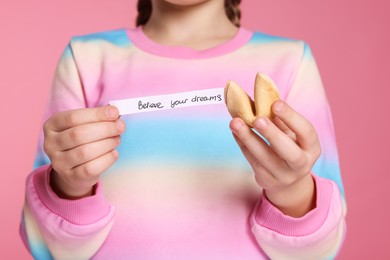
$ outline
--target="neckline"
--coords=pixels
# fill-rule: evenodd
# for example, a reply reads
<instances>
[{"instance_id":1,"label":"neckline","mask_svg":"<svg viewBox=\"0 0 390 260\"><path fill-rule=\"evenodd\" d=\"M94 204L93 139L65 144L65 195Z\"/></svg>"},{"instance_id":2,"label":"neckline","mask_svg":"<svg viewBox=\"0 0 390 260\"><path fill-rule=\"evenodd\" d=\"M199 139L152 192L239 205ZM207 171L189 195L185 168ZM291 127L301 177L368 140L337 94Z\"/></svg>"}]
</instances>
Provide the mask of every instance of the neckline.
<instances>
[{"instance_id":1,"label":"neckline","mask_svg":"<svg viewBox=\"0 0 390 260\"><path fill-rule=\"evenodd\" d=\"M233 38L226 42L210 48L202 50L196 50L189 47L179 46L173 46L163 45L155 42L146 36L143 31L141 26L131 29L126 30L127 35L132 43L137 47L142 50L150 54L169 58L184 59L202 59L215 57L230 53L240 48L246 44L251 38L253 36L253 32L250 31L241 27L238 30L236 34Z\"/></svg>"}]
</instances>

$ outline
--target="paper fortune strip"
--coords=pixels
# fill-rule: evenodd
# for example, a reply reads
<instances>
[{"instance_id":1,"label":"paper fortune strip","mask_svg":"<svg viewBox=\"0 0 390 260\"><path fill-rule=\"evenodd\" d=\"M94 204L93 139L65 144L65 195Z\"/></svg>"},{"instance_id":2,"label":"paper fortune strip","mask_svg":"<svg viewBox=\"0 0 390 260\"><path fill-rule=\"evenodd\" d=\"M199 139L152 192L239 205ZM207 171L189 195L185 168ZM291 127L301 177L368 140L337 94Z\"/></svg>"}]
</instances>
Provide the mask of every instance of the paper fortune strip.
<instances>
[{"instance_id":1,"label":"paper fortune strip","mask_svg":"<svg viewBox=\"0 0 390 260\"><path fill-rule=\"evenodd\" d=\"M178 93L154 96L139 97L135 98L116 100L110 101L109 104L117 107L120 115L133 114L138 113L155 111L180 108L193 106L206 105L218 104L225 103L224 96L224 88L212 88L214 89L209 89Z\"/></svg>"}]
</instances>

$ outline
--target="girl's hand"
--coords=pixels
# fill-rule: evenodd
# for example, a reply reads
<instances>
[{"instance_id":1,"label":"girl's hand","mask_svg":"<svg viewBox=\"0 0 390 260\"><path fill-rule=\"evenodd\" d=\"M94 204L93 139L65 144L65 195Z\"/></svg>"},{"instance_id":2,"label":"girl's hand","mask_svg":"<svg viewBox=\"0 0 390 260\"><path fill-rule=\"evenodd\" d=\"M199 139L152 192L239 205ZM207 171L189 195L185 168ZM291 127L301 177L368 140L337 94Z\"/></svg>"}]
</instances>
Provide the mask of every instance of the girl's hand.
<instances>
[{"instance_id":1,"label":"girl's hand","mask_svg":"<svg viewBox=\"0 0 390 260\"><path fill-rule=\"evenodd\" d=\"M269 145L257 134L253 131L239 118L235 118L230 122L230 127L236 140L244 155L254 170L256 181L264 190L268 199L285 214L294 217L301 217L315 207L315 185L311 175L311 169L321 153L320 145L317 134L311 123L295 111L283 101L279 100L273 104L272 109L276 117L272 122L269 118L262 117L255 120L254 125L255 129L264 137L268 140Z\"/></svg>"},{"instance_id":2,"label":"girl's hand","mask_svg":"<svg viewBox=\"0 0 390 260\"><path fill-rule=\"evenodd\" d=\"M118 153L115 149L120 144L120 135L125 131L125 125L122 120L118 119L119 113L117 109L113 106L107 106L103 107L78 109L56 113L44 123L44 150L51 160L53 170L51 173L51 185L53 189L60 197L68 199L75 199L91 195L93 187L97 182L101 173L108 169L118 158Z\"/></svg>"}]
</instances>

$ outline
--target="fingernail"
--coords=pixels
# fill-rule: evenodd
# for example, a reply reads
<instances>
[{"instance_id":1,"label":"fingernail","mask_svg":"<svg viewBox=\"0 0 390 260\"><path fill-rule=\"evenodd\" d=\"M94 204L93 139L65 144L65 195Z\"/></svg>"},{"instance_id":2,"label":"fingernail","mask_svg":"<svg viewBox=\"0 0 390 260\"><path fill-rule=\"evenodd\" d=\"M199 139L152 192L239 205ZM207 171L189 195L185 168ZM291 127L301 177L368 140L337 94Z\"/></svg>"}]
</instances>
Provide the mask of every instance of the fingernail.
<instances>
[{"instance_id":1,"label":"fingernail","mask_svg":"<svg viewBox=\"0 0 390 260\"><path fill-rule=\"evenodd\" d=\"M256 128L261 130L266 128L268 124L266 120L267 119L261 118L254 121L254 123L255 128Z\"/></svg>"},{"instance_id":2,"label":"fingernail","mask_svg":"<svg viewBox=\"0 0 390 260\"><path fill-rule=\"evenodd\" d=\"M116 122L117 128L121 133L124 129L124 124L121 120L117 120Z\"/></svg>"},{"instance_id":3,"label":"fingernail","mask_svg":"<svg viewBox=\"0 0 390 260\"><path fill-rule=\"evenodd\" d=\"M114 119L118 118L118 116L117 109L116 109L112 107L108 107L107 112L107 114L110 119Z\"/></svg>"},{"instance_id":4,"label":"fingernail","mask_svg":"<svg viewBox=\"0 0 390 260\"><path fill-rule=\"evenodd\" d=\"M242 122L240 121L238 121L233 124L232 125L232 129L235 133L236 132L242 129L243 125L244 126Z\"/></svg>"},{"instance_id":5,"label":"fingernail","mask_svg":"<svg viewBox=\"0 0 390 260\"><path fill-rule=\"evenodd\" d=\"M284 106L283 102L279 101L277 101L274 106L274 111L280 113L284 110L285 106Z\"/></svg>"},{"instance_id":6,"label":"fingernail","mask_svg":"<svg viewBox=\"0 0 390 260\"><path fill-rule=\"evenodd\" d=\"M112 155L115 157L113 158L118 158L119 156L119 152L117 150L113 150L112 153Z\"/></svg>"}]
</instances>

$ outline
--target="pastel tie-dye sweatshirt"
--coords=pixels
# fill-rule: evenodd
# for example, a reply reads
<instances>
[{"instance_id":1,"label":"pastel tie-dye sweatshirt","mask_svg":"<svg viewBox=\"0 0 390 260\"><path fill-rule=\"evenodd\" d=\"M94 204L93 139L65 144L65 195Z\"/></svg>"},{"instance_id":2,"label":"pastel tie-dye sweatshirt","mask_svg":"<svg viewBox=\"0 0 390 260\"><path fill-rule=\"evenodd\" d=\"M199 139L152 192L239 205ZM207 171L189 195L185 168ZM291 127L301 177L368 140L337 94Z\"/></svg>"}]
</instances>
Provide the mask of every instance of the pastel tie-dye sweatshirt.
<instances>
[{"instance_id":1,"label":"pastel tie-dye sweatshirt","mask_svg":"<svg viewBox=\"0 0 390 260\"><path fill-rule=\"evenodd\" d=\"M228 80L234 80L249 93L253 93L254 78L257 72L267 73L277 84L282 98L314 124L321 142L322 154L312 170L316 185L316 208L300 218L293 218L283 214L269 202L256 182L252 171L236 143L228 126L231 118L223 104L191 107L123 116L127 128L119 148L119 159L101 178L93 196L77 200L65 200L58 197L49 186L50 162L43 151L41 138L35 162L35 169L28 177L26 183L26 197L21 227L21 234L31 254L37 259L286 259L316 259L333 258L341 246L345 231L345 205L331 114L315 61L307 44L303 42L240 29L233 39L221 45L205 50L197 51L190 48L159 45L146 37L141 28L117 30L72 38L58 64L45 118L56 112L76 108L103 106L113 100L223 87Z\"/></svg>"}]
</instances>

